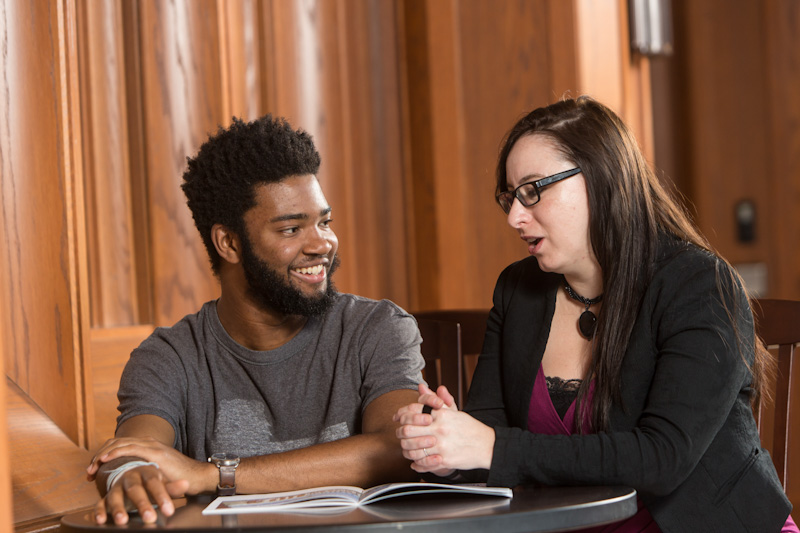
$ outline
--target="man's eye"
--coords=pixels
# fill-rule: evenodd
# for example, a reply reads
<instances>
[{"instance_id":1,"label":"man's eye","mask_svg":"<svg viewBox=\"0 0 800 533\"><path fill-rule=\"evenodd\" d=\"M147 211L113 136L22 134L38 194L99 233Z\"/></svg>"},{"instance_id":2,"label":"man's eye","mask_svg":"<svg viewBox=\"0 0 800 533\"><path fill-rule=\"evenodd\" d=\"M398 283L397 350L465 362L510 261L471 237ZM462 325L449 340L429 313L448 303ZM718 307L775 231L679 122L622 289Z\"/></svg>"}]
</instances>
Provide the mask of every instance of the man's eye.
<instances>
[{"instance_id":1,"label":"man's eye","mask_svg":"<svg viewBox=\"0 0 800 533\"><path fill-rule=\"evenodd\" d=\"M287 235L292 235L298 232L300 228L296 227L291 227L289 228L285 228L280 230L281 233Z\"/></svg>"},{"instance_id":2,"label":"man's eye","mask_svg":"<svg viewBox=\"0 0 800 533\"><path fill-rule=\"evenodd\" d=\"M327 228L328 227L329 227L333 220L331 219L325 219L327 220L323 220L320 225Z\"/></svg>"}]
</instances>

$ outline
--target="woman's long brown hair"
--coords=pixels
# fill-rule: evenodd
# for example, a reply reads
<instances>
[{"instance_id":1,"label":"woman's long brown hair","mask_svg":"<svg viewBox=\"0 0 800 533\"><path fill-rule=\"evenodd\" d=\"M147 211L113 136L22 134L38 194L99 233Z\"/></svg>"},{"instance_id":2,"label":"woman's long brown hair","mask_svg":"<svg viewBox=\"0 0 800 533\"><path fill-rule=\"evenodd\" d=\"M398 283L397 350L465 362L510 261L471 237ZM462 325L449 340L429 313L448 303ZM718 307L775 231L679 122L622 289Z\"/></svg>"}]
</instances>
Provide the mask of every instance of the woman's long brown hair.
<instances>
[{"instance_id":1,"label":"woman's long brown hair","mask_svg":"<svg viewBox=\"0 0 800 533\"><path fill-rule=\"evenodd\" d=\"M592 361L586 377L594 376L596 380L591 416L593 430L599 431L608 429L610 408L614 402L621 402L620 379L622 363L640 307L642 297L652 278L660 233L669 233L718 257L717 284L721 299L733 324L739 352L745 362L749 343L744 343L735 318L742 312L740 300L734 294L744 284L729 263L714 251L696 227L683 206L661 184L643 156L631 131L613 111L588 96L575 99L567 99L535 110L519 120L506 136L499 155L496 173L496 193L507 190L506 164L510 151L520 138L530 135L542 135L551 139L566 158L580 168L585 178L590 208L590 233L593 249L602 271L604 294L594 339ZM774 362L762 342L756 338L754 362L750 366L753 377L753 402L758 402L766 381L774 370ZM584 379L578 394L580 404L588 391L589 379Z\"/></svg>"}]
</instances>

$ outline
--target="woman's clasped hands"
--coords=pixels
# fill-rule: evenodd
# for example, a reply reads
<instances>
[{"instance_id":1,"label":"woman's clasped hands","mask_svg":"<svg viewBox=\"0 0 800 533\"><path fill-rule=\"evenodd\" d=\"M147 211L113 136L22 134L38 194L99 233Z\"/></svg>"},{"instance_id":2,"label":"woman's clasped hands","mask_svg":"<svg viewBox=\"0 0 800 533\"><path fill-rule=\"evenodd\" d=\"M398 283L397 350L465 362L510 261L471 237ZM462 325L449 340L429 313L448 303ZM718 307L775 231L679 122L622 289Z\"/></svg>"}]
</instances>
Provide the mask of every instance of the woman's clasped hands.
<instances>
[{"instance_id":1,"label":"woman's clasped hands","mask_svg":"<svg viewBox=\"0 0 800 533\"><path fill-rule=\"evenodd\" d=\"M401 424L397 431L404 457L412 461L411 469L421 473L429 472L446 478L457 470L488 469L491 465L495 436L494 430L467 414L458 410L454 399L445 386L440 386L435 393L424 384L419 384L419 401L400 408L392 419ZM422 409L427 406L431 409L429 414Z\"/></svg>"}]
</instances>

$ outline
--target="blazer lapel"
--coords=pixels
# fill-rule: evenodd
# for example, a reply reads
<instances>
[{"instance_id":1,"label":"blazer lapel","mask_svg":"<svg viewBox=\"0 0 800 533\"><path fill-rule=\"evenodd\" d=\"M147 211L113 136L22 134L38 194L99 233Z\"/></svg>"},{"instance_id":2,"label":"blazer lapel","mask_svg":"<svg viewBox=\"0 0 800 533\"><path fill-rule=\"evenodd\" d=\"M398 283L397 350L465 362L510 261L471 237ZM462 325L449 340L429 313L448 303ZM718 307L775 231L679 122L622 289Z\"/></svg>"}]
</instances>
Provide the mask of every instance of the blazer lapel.
<instances>
[{"instance_id":1,"label":"blazer lapel","mask_svg":"<svg viewBox=\"0 0 800 533\"><path fill-rule=\"evenodd\" d=\"M542 360L544 350L549 334L555 307L556 294L560 276L541 272L531 258L534 268L525 268L515 287L508 287L510 297L504 326L502 351L507 354L504 370L512 373L509 382L515 383L514 390L509 390L505 401L512 401L517 405L508 412L519 414L520 418L516 420L508 420L511 424L520 427L526 427L530 400L537 372Z\"/></svg>"}]
</instances>

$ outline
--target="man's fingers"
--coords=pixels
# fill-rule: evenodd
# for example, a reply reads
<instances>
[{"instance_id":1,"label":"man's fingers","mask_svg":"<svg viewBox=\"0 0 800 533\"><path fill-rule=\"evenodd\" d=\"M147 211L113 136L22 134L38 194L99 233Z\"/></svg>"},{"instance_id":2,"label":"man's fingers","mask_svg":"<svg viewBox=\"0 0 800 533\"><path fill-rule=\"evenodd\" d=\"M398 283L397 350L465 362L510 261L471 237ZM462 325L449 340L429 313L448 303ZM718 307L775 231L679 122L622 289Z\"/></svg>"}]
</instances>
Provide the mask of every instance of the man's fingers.
<instances>
[{"instance_id":1,"label":"man's fingers","mask_svg":"<svg viewBox=\"0 0 800 533\"><path fill-rule=\"evenodd\" d=\"M189 480L177 480L168 482L165 486L168 493L172 498L180 498L185 497L187 491L189 487Z\"/></svg>"},{"instance_id":2,"label":"man's fingers","mask_svg":"<svg viewBox=\"0 0 800 533\"><path fill-rule=\"evenodd\" d=\"M109 491L104 500L107 513L111 515L111 519L115 524L120 525L126 524L128 521L128 514L125 505L125 499L124 494L121 488L116 486Z\"/></svg>"},{"instance_id":3,"label":"man's fingers","mask_svg":"<svg viewBox=\"0 0 800 533\"><path fill-rule=\"evenodd\" d=\"M141 477L130 475L120 481L124 488L126 497L138 511L144 523L153 523L157 520L157 515L150 500L148 492L143 485Z\"/></svg>"},{"instance_id":4,"label":"man's fingers","mask_svg":"<svg viewBox=\"0 0 800 533\"><path fill-rule=\"evenodd\" d=\"M114 485L95 509L95 520L99 523L107 523L109 514L115 525L121 525L128 524L129 518L127 503L137 510L145 523L153 523L158 519L150 497L164 507L165 514L170 515L174 512L174 505L158 470L153 467L140 467L125 473Z\"/></svg>"},{"instance_id":5,"label":"man's fingers","mask_svg":"<svg viewBox=\"0 0 800 533\"><path fill-rule=\"evenodd\" d=\"M174 506L172 499L164 482L159 475L144 475L144 485L149 496L148 500L154 501L158 503L162 511L165 515L170 516L174 513Z\"/></svg>"},{"instance_id":6,"label":"man's fingers","mask_svg":"<svg viewBox=\"0 0 800 533\"><path fill-rule=\"evenodd\" d=\"M105 524L107 520L106 507L106 502L105 498L99 501L96 505L94 511L94 517L97 524Z\"/></svg>"}]
</instances>

